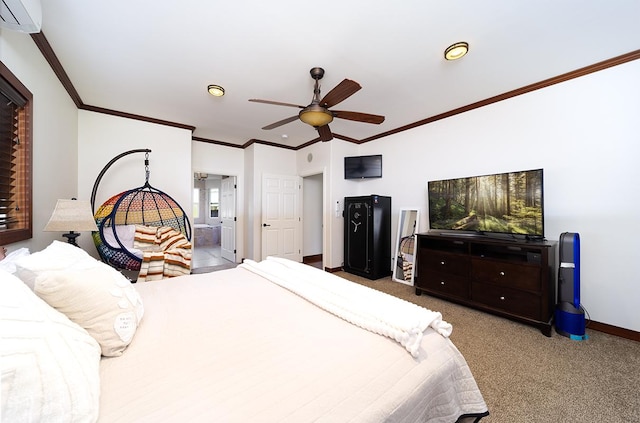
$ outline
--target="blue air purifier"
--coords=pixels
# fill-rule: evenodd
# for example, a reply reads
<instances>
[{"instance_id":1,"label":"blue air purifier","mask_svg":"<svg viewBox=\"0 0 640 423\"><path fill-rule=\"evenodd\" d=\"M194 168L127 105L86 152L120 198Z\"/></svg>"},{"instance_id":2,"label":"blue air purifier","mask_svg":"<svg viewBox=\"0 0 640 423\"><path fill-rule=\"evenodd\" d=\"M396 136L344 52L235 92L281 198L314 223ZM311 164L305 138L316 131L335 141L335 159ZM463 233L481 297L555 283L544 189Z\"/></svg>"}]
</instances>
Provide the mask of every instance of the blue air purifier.
<instances>
[{"instance_id":1,"label":"blue air purifier","mask_svg":"<svg viewBox=\"0 0 640 423\"><path fill-rule=\"evenodd\" d=\"M558 272L558 298L554 315L556 330L557 333L575 340L584 340L588 337L585 333L585 314L580 302L580 239L578 233L565 232L560 235L559 246L559 260L560 264Z\"/></svg>"}]
</instances>

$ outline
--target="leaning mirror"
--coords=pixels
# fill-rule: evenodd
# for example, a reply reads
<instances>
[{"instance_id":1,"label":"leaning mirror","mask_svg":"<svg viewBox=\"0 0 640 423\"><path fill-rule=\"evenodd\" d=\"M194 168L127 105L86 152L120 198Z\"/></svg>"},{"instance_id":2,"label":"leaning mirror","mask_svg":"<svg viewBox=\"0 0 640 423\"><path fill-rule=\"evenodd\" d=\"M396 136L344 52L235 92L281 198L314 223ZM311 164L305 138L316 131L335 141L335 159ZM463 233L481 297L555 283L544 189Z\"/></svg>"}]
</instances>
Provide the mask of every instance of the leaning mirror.
<instances>
[{"instance_id":1,"label":"leaning mirror","mask_svg":"<svg viewBox=\"0 0 640 423\"><path fill-rule=\"evenodd\" d=\"M418 226L418 218L419 214L417 209L401 209L398 221L398 226L395 251L394 265L392 277L394 281L404 283L409 285L413 285L414 277L415 249L416 230Z\"/></svg>"}]
</instances>

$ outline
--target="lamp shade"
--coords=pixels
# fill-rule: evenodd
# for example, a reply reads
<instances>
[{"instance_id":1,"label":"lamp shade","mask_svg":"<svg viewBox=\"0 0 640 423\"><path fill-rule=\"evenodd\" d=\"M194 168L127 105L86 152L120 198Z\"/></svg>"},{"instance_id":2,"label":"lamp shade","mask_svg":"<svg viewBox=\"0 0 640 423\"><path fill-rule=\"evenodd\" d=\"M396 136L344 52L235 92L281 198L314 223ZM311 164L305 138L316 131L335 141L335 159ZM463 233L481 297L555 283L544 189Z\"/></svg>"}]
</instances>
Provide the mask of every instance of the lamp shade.
<instances>
[{"instance_id":1,"label":"lamp shade","mask_svg":"<svg viewBox=\"0 0 640 423\"><path fill-rule=\"evenodd\" d=\"M98 229L91 211L91 206L89 201L85 200L79 200L59 199L52 214L50 219L43 230L48 232L73 231L97 231Z\"/></svg>"},{"instance_id":2,"label":"lamp shade","mask_svg":"<svg viewBox=\"0 0 640 423\"><path fill-rule=\"evenodd\" d=\"M317 128L318 127L326 125L332 121L333 117L332 113L328 111L324 108L320 106L316 105L311 105L303 109L299 114L299 118L305 123Z\"/></svg>"}]
</instances>

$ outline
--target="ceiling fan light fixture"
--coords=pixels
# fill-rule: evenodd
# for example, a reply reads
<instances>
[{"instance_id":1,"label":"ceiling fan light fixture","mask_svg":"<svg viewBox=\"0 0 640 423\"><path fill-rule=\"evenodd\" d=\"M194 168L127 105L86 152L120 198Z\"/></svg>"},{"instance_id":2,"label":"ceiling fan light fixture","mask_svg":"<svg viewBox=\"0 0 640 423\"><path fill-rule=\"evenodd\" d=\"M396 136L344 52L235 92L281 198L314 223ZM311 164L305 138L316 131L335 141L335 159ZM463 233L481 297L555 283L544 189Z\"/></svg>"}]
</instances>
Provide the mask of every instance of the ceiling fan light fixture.
<instances>
[{"instance_id":1,"label":"ceiling fan light fixture","mask_svg":"<svg viewBox=\"0 0 640 423\"><path fill-rule=\"evenodd\" d=\"M333 118L333 114L329 111L322 107L314 104L307 107L300 111L299 116L300 120L316 128L326 125L332 122Z\"/></svg>"},{"instance_id":2,"label":"ceiling fan light fixture","mask_svg":"<svg viewBox=\"0 0 640 423\"><path fill-rule=\"evenodd\" d=\"M461 58L466 55L469 49L469 44L466 42L457 42L446 48L445 53L444 51L444 56L446 60L456 60Z\"/></svg>"},{"instance_id":3,"label":"ceiling fan light fixture","mask_svg":"<svg viewBox=\"0 0 640 423\"><path fill-rule=\"evenodd\" d=\"M208 85L207 89L210 94L214 96L219 97L223 96L225 93L225 91L223 87L219 85L211 84L212 85Z\"/></svg>"}]
</instances>

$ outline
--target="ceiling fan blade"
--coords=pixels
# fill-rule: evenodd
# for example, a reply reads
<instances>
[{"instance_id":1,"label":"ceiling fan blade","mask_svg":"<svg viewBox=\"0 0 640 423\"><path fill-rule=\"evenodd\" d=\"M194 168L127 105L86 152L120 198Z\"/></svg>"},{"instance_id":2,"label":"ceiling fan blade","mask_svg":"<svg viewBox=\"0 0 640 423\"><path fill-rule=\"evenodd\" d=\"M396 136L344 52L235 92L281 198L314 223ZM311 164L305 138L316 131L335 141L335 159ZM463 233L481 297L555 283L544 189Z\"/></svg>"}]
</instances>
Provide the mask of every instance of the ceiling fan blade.
<instances>
[{"instance_id":1,"label":"ceiling fan blade","mask_svg":"<svg viewBox=\"0 0 640 423\"><path fill-rule=\"evenodd\" d=\"M267 104L285 106L294 107L302 109L306 107L304 106L289 103L279 102L267 100L255 99L250 99L247 101L254 102L263 103Z\"/></svg>"},{"instance_id":2,"label":"ceiling fan blade","mask_svg":"<svg viewBox=\"0 0 640 423\"><path fill-rule=\"evenodd\" d=\"M364 113L347 111L340 111L332 110L333 115L338 118L367 123L376 124L381 124L385 120L385 116Z\"/></svg>"},{"instance_id":3,"label":"ceiling fan blade","mask_svg":"<svg viewBox=\"0 0 640 423\"><path fill-rule=\"evenodd\" d=\"M344 79L343 81L326 94L320 102L321 106L329 108L343 101L355 93L362 88L357 82L348 79Z\"/></svg>"},{"instance_id":4,"label":"ceiling fan blade","mask_svg":"<svg viewBox=\"0 0 640 423\"><path fill-rule=\"evenodd\" d=\"M295 115L271 124L266 126L261 129L266 130L270 130L286 124L294 121L298 119L298 115Z\"/></svg>"},{"instance_id":5,"label":"ceiling fan blade","mask_svg":"<svg viewBox=\"0 0 640 423\"><path fill-rule=\"evenodd\" d=\"M333 136L331 131L328 125L324 125L322 126L317 128L320 138L323 142L329 141L333 139Z\"/></svg>"}]
</instances>

